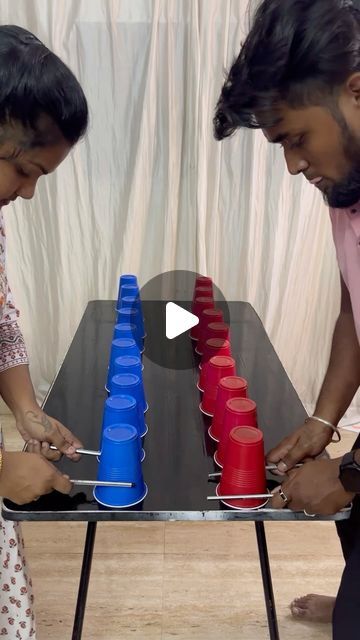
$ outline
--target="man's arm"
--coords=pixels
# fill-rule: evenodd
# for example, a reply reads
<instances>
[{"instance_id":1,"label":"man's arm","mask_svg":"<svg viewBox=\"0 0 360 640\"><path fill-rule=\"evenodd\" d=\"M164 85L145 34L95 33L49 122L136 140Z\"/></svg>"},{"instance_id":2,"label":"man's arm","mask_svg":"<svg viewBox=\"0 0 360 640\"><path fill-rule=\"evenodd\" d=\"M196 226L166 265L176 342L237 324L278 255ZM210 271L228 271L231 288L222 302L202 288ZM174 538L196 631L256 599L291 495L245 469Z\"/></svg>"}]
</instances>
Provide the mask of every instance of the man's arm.
<instances>
[{"instance_id":1,"label":"man's arm","mask_svg":"<svg viewBox=\"0 0 360 640\"><path fill-rule=\"evenodd\" d=\"M326 375L319 395L314 414L327 420L334 424L338 423L348 408L360 384L360 347L356 332L349 291L341 276L341 310L334 331L330 359Z\"/></svg>"},{"instance_id":2,"label":"man's arm","mask_svg":"<svg viewBox=\"0 0 360 640\"><path fill-rule=\"evenodd\" d=\"M355 327L349 292L341 277L341 309L334 331L330 358L328 367L315 409L314 414L336 425L347 409L360 384L360 349ZM333 435L332 429L316 421L309 420L296 429L293 434L283 439L280 444L269 452L267 457L268 461L277 464L280 472L285 472L299 462L308 457L314 457L321 453L331 440Z\"/></svg>"}]
</instances>

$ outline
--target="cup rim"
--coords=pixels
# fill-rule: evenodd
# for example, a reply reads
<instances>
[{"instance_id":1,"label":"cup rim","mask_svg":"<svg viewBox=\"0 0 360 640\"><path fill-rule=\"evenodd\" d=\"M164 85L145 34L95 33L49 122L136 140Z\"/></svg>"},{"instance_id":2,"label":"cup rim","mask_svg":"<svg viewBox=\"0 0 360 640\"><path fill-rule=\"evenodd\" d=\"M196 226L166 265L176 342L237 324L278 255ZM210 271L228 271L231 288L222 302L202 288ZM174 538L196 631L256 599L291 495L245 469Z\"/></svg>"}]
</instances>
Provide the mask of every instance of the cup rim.
<instances>
[{"instance_id":1,"label":"cup rim","mask_svg":"<svg viewBox=\"0 0 360 640\"><path fill-rule=\"evenodd\" d=\"M269 492L269 498L262 504L258 506L254 507L240 507L229 504L230 503L224 500L221 500L221 502L232 509L238 510L241 511L256 511L264 507L269 501L271 497L271 495ZM220 482L216 487L215 491L217 496L219 495L218 490L219 486L220 488Z\"/></svg>"},{"instance_id":2,"label":"cup rim","mask_svg":"<svg viewBox=\"0 0 360 640\"><path fill-rule=\"evenodd\" d=\"M126 504L127 505L111 505L104 502L100 500L96 497L95 492L97 487L94 487L93 494L95 501L103 506L104 506L115 509L124 509L133 506L140 503L141 502L145 499L148 493L148 488L145 482L144 481L145 488L145 492L143 496L139 499L134 502Z\"/></svg>"}]
</instances>

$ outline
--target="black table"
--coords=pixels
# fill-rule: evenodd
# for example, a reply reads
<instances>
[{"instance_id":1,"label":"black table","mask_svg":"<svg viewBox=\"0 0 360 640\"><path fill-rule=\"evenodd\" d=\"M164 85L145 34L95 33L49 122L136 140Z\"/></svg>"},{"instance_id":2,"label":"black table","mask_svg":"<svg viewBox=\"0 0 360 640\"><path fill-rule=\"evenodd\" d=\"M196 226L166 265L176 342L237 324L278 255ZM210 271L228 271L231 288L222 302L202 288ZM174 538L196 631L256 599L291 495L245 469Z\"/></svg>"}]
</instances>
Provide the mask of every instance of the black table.
<instances>
[{"instance_id":1,"label":"black table","mask_svg":"<svg viewBox=\"0 0 360 640\"><path fill-rule=\"evenodd\" d=\"M146 456L143 466L144 477L149 489L148 495L141 505L125 510L111 510L99 506L93 498L92 488L75 487L69 497L55 492L28 505L18 506L6 500L3 506L3 516L9 520L56 521L87 521L88 524L72 639L77 640L81 638L96 530L97 521L162 520L189 520L194 521L247 520L254 521L256 532L270 636L271 640L278 640L279 636L264 526L265 520L309 520L302 512L280 511L264 508L258 511L236 511L223 506L221 502L209 502L206 497L215 493L215 484L208 481L208 473L218 470L213 462L214 444L207 434L209 421L199 410L200 395L196 387L198 372L198 359L189 338L187 348L193 352L193 370L178 371L162 368L144 357L144 379L149 409L146 419L149 429L144 442ZM104 386L106 378L109 352L115 318L114 301L95 301L89 303L68 352L44 403L44 410L61 421L76 433L88 449L98 449L104 402L107 396ZM264 431L266 451L305 420L306 413L267 336L260 320L252 307L246 303L229 303L232 351L237 363L237 373L247 379L249 384L249 396L257 402L259 427ZM97 463L95 458L84 456L76 466L64 458L58 464L60 469L74 478L96 479ZM341 513L329 518L317 516L311 520L336 520L348 517L348 513ZM269 488L276 485L273 476L268 476Z\"/></svg>"}]
</instances>

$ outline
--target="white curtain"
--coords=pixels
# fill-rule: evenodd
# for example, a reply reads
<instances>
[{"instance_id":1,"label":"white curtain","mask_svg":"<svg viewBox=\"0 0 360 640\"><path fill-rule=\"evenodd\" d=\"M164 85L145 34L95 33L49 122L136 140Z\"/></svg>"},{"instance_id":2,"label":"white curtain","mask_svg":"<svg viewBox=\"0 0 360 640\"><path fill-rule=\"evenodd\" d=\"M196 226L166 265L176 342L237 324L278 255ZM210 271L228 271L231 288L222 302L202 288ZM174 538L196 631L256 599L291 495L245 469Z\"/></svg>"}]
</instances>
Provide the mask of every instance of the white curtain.
<instances>
[{"instance_id":1,"label":"white curtain","mask_svg":"<svg viewBox=\"0 0 360 640\"><path fill-rule=\"evenodd\" d=\"M221 144L212 139L212 117L224 76L248 28L248 0L0 0L1 23L16 23L33 31L73 69L85 89L91 109L90 133L55 174L42 179L34 199L6 209L10 282L22 313L21 322L31 358L32 375L40 397L44 394L65 354L88 300L115 298L118 275L127 270L138 274L141 284L162 271L187 268L211 275L229 300L247 300L255 307L300 397L309 409L314 403L327 363L333 327L339 306L339 283L328 213L319 193L302 179L288 176L281 150L270 146L260 132L243 131Z\"/></svg>"}]
</instances>

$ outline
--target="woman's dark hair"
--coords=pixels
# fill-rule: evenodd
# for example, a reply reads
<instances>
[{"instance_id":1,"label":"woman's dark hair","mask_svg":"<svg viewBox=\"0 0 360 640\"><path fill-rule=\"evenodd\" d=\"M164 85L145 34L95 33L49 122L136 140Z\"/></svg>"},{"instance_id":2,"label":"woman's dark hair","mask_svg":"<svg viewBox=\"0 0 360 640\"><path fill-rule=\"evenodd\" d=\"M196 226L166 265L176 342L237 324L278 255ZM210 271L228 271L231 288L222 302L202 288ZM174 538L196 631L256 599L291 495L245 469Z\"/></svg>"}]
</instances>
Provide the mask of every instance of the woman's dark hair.
<instances>
[{"instance_id":1,"label":"woman's dark hair","mask_svg":"<svg viewBox=\"0 0 360 640\"><path fill-rule=\"evenodd\" d=\"M360 70L360 2L348 0L263 0L256 12L252 26L238 57L231 67L219 99L214 120L215 137L220 140L232 134L238 127L261 128L272 126L277 123L276 109L280 102L285 102L293 108L334 102L341 86L352 73Z\"/></svg>"},{"instance_id":2,"label":"woman's dark hair","mask_svg":"<svg viewBox=\"0 0 360 640\"><path fill-rule=\"evenodd\" d=\"M86 131L88 123L88 110L87 103L83 90L72 72L62 61L31 33L21 27L8 25L0 27L0 124L19 121L32 134L30 146L43 146L48 136L39 127L40 116L46 114L56 124L62 135L71 145L75 144Z\"/></svg>"}]
</instances>

